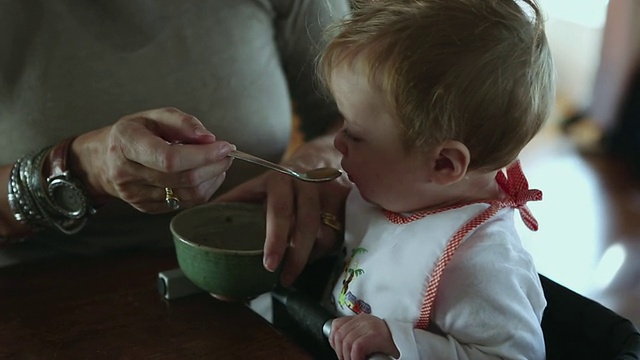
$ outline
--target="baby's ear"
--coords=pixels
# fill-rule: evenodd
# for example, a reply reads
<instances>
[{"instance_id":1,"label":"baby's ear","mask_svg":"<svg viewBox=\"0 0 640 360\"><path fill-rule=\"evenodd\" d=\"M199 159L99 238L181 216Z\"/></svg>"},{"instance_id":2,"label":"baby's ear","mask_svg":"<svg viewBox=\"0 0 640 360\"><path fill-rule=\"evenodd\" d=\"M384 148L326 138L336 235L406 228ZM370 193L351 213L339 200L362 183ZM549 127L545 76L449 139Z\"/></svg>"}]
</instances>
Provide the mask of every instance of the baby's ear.
<instances>
[{"instance_id":1,"label":"baby's ear","mask_svg":"<svg viewBox=\"0 0 640 360\"><path fill-rule=\"evenodd\" d=\"M470 154L468 148L462 143L458 141L450 140L443 143L434 150L435 160L432 166L430 179L435 183L441 185L448 185L456 182L462 179L466 176L470 160Z\"/></svg>"}]
</instances>

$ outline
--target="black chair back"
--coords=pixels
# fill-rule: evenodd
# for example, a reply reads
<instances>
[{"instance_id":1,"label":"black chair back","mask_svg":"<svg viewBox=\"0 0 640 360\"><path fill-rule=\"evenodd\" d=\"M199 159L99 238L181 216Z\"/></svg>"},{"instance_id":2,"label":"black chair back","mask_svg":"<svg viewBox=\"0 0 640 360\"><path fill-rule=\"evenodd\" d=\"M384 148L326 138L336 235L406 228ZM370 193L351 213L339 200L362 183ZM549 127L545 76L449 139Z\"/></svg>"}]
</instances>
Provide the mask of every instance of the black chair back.
<instances>
[{"instance_id":1,"label":"black chair back","mask_svg":"<svg viewBox=\"0 0 640 360\"><path fill-rule=\"evenodd\" d=\"M540 274L541 281L548 304L543 315L542 325L547 351L547 360L565 360L569 359L594 360L640 360L640 334L632 322L602 305L559 284Z\"/></svg>"}]
</instances>

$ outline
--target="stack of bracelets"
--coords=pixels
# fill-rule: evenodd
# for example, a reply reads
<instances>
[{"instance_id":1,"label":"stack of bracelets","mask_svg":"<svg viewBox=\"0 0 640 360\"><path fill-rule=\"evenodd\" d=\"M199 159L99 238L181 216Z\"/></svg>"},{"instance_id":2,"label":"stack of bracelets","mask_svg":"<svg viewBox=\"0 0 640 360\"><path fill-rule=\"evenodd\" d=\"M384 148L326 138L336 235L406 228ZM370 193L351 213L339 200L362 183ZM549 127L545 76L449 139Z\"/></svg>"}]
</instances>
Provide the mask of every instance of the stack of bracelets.
<instances>
[{"instance_id":1,"label":"stack of bracelets","mask_svg":"<svg viewBox=\"0 0 640 360\"><path fill-rule=\"evenodd\" d=\"M26 225L32 233L49 228L54 228L68 235L75 234L83 228L89 215L95 213L81 184L73 178L66 168L66 160L72 139L68 139L57 145L47 147L34 154L29 154L18 159L12 167L8 184L8 201L14 216L17 221ZM51 170L49 175L45 178L42 171L48 157Z\"/></svg>"}]
</instances>

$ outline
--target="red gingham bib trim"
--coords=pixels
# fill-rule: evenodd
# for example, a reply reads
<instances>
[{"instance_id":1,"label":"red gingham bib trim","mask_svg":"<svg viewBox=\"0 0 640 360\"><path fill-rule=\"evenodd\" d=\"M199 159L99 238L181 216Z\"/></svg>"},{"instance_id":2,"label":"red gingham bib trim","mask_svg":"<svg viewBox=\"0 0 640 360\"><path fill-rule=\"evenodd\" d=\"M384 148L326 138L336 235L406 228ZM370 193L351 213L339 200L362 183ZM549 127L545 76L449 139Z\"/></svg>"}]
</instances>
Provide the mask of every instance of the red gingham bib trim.
<instances>
[{"instance_id":1,"label":"red gingham bib trim","mask_svg":"<svg viewBox=\"0 0 640 360\"><path fill-rule=\"evenodd\" d=\"M422 303L420 315L416 324L416 328L424 329L426 330L429 324L432 310L435 300L440 279L445 268L451 259L464 238L472 231L483 224L500 210L502 206L496 203L491 206L462 226L452 237L449 241L443 253L436 264L429 282L427 286L427 291Z\"/></svg>"},{"instance_id":2,"label":"red gingham bib trim","mask_svg":"<svg viewBox=\"0 0 640 360\"><path fill-rule=\"evenodd\" d=\"M482 203L492 204L498 203L503 207L512 207L518 209L524 222L527 227L534 231L538 230L538 223L526 205L527 201L538 201L542 199L542 191L528 188L528 182L522 171L519 160L507 168L508 179L502 171L498 171L496 175L496 181L502 190L507 196L503 200L486 201L480 200L432 210L419 211L406 216L387 210L383 210L385 217L394 224L399 225L404 225L423 218L427 216L475 204Z\"/></svg>"},{"instance_id":3,"label":"red gingham bib trim","mask_svg":"<svg viewBox=\"0 0 640 360\"><path fill-rule=\"evenodd\" d=\"M432 311L441 277L444 270L464 238L471 232L483 224L498 213L503 208L510 207L518 209L525 225L535 232L538 228L538 223L526 205L527 201L538 201L542 199L541 191L528 188L528 183L522 171L520 163L518 160L508 168L506 176L501 170L496 175L496 180L500 187L507 195L505 199L489 202L490 206L461 227L449 240L445 249L435 266L427 286L427 290L422 303L420 315L414 327L427 330L430 322ZM472 203L433 210L415 213L407 217L391 212L385 211L386 217L395 224L406 224L429 215L470 205Z\"/></svg>"},{"instance_id":4,"label":"red gingham bib trim","mask_svg":"<svg viewBox=\"0 0 640 360\"><path fill-rule=\"evenodd\" d=\"M419 211L406 216L401 214L396 213L388 210L384 210L385 217L394 224L399 225L405 225L417 220L419 220L427 216L460 208L470 205L480 203L488 203L485 201L478 201L474 202L466 203L443 208L423 211Z\"/></svg>"}]
</instances>

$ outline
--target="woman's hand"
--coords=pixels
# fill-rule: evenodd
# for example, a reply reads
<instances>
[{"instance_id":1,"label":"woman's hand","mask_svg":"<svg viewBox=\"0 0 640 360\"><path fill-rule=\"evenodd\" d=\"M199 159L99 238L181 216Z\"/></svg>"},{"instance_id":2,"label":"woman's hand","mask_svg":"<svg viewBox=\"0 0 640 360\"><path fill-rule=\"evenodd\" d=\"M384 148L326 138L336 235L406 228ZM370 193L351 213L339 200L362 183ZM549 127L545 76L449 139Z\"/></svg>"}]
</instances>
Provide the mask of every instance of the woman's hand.
<instances>
[{"instance_id":1,"label":"woman's hand","mask_svg":"<svg viewBox=\"0 0 640 360\"><path fill-rule=\"evenodd\" d=\"M342 234L321 223L321 213L333 214L339 219L343 218L344 203L350 189L350 182L343 176L328 183L306 183L276 172L269 171L238 186L214 201L224 201L266 202L267 220L267 232L264 253L264 266L274 272L284 258L284 263L281 276L281 283L286 286L290 285L298 276L308 262L335 249ZM285 164L298 170L305 170L325 166L340 168L340 155L332 145L333 136L329 135L301 145L291 158Z\"/></svg>"},{"instance_id":2,"label":"woman's hand","mask_svg":"<svg viewBox=\"0 0 640 360\"><path fill-rule=\"evenodd\" d=\"M339 317L332 320L331 332L328 339L330 344L335 351L340 360L364 360L369 356L376 353L388 354L397 359L401 355L394 343L389 329L385 321L372 315L366 314L360 314L355 316L351 316Z\"/></svg>"},{"instance_id":3,"label":"woman's hand","mask_svg":"<svg viewBox=\"0 0 640 360\"><path fill-rule=\"evenodd\" d=\"M79 136L73 143L70 162L73 170L84 183L91 195L99 202L106 202L112 197L121 199L140 211L148 213L161 213L171 211L165 202L165 188L172 188L182 207L189 207L207 202L222 183L232 160L227 156L234 147L226 141L216 141L215 136L208 131L197 118L173 108L163 108L141 112L123 117L111 126ZM181 145L171 146L174 142Z\"/></svg>"}]
</instances>

